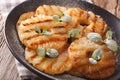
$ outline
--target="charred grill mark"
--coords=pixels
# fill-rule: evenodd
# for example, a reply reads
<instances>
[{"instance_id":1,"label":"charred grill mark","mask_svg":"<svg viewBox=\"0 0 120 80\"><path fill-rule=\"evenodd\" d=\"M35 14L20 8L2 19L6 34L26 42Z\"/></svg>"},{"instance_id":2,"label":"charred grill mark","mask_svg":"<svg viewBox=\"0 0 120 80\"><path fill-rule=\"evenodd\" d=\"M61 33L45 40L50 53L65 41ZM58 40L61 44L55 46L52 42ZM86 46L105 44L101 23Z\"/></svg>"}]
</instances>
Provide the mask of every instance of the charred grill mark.
<instances>
[{"instance_id":1,"label":"charred grill mark","mask_svg":"<svg viewBox=\"0 0 120 80\"><path fill-rule=\"evenodd\" d=\"M54 15L54 12L51 6L49 6L51 11L52 15Z\"/></svg>"},{"instance_id":2,"label":"charred grill mark","mask_svg":"<svg viewBox=\"0 0 120 80\"><path fill-rule=\"evenodd\" d=\"M23 32L29 29L34 30L35 28L35 26L37 26L41 29L47 28L45 29L54 27L59 26L65 26L67 24L63 23L60 22L59 24L59 22L54 24L54 21L48 21L46 22L38 23L34 24L30 24L25 26L21 26L19 27L21 31L22 29L22 33ZM51 24L51 25L47 25L50 24ZM52 25L52 24L53 24L54 25Z\"/></svg>"},{"instance_id":3,"label":"charred grill mark","mask_svg":"<svg viewBox=\"0 0 120 80\"><path fill-rule=\"evenodd\" d=\"M46 12L46 15L51 15L51 10L48 8L50 7L45 5L44 8Z\"/></svg>"},{"instance_id":4,"label":"charred grill mark","mask_svg":"<svg viewBox=\"0 0 120 80\"><path fill-rule=\"evenodd\" d=\"M47 68L48 70L48 68L51 69L52 69L52 65L56 60L57 59L52 59L49 61L50 63Z\"/></svg>"},{"instance_id":5,"label":"charred grill mark","mask_svg":"<svg viewBox=\"0 0 120 80\"><path fill-rule=\"evenodd\" d=\"M58 11L61 12L62 15L62 12L59 6L57 6Z\"/></svg>"},{"instance_id":6,"label":"charred grill mark","mask_svg":"<svg viewBox=\"0 0 120 80\"><path fill-rule=\"evenodd\" d=\"M32 28L28 27L30 28L26 28L24 29L22 28L21 32L22 34L27 33L29 33L35 31L35 29L31 27Z\"/></svg>"},{"instance_id":7,"label":"charred grill mark","mask_svg":"<svg viewBox=\"0 0 120 80\"><path fill-rule=\"evenodd\" d=\"M96 15L93 21L94 22L94 26L92 28L93 32L96 32L96 27L98 26L95 25L97 21L98 18L97 17Z\"/></svg>"},{"instance_id":8,"label":"charred grill mark","mask_svg":"<svg viewBox=\"0 0 120 80\"><path fill-rule=\"evenodd\" d=\"M24 26L28 26L32 24L41 23L50 22L54 20L43 20L45 21L40 21L28 23L23 24Z\"/></svg>"},{"instance_id":9,"label":"charred grill mark","mask_svg":"<svg viewBox=\"0 0 120 80\"><path fill-rule=\"evenodd\" d=\"M93 21L95 24L97 21L97 17L96 15Z\"/></svg>"},{"instance_id":10,"label":"charred grill mark","mask_svg":"<svg viewBox=\"0 0 120 80\"><path fill-rule=\"evenodd\" d=\"M54 66L55 62L56 64L58 59L57 57L51 64L51 70L54 70L55 67Z\"/></svg>"},{"instance_id":11,"label":"charred grill mark","mask_svg":"<svg viewBox=\"0 0 120 80\"><path fill-rule=\"evenodd\" d=\"M44 10L41 5L39 8L38 7L36 13L37 11L37 15L41 14L45 14Z\"/></svg>"},{"instance_id":12,"label":"charred grill mark","mask_svg":"<svg viewBox=\"0 0 120 80\"><path fill-rule=\"evenodd\" d=\"M82 35L83 34L82 36L88 35L86 33L86 28L88 27L83 27L83 31Z\"/></svg>"},{"instance_id":13,"label":"charred grill mark","mask_svg":"<svg viewBox=\"0 0 120 80\"><path fill-rule=\"evenodd\" d=\"M36 35L29 36L23 39L23 41L32 40L30 39L35 38L39 36L39 34L34 34Z\"/></svg>"},{"instance_id":14,"label":"charred grill mark","mask_svg":"<svg viewBox=\"0 0 120 80\"><path fill-rule=\"evenodd\" d=\"M85 27L82 27L80 33L81 37L84 36Z\"/></svg>"},{"instance_id":15,"label":"charred grill mark","mask_svg":"<svg viewBox=\"0 0 120 80\"><path fill-rule=\"evenodd\" d=\"M82 9L80 12L80 14L81 16L84 12Z\"/></svg>"},{"instance_id":16,"label":"charred grill mark","mask_svg":"<svg viewBox=\"0 0 120 80\"><path fill-rule=\"evenodd\" d=\"M26 35L27 36L31 36L31 34L33 35L37 34L36 33L35 29L30 29L20 32L23 33L21 34L25 36ZM30 34L30 35L29 35L29 34Z\"/></svg>"},{"instance_id":17,"label":"charred grill mark","mask_svg":"<svg viewBox=\"0 0 120 80\"><path fill-rule=\"evenodd\" d=\"M59 35L60 34L61 36L66 34L67 33L55 33L53 34Z\"/></svg>"},{"instance_id":18,"label":"charred grill mark","mask_svg":"<svg viewBox=\"0 0 120 80\"><path fill-rule=\"evenodd\" d=\"M41 23L50 22L54 20L46 20L44 21L40 21L36 23Z\"/></svg>"},{"instance_id":19,"label":"charred grill mark","mask_svg":"<svg viewBox=\"0 0 120 80\"><path fill-rule=\"evenodd\" d=\"M63 71L62 70L61 68L65 67L64 63L68 64L65 62L67 61L65 61L61 63L59 69L58 67L58 71L60 71L65 72ZM66 72L66 69L65 70Z\"/></svg>"},{"instance_id":20,"label":"charred grill mark","mask_svg":"<svg viewBox=\"0 0 120 80\"><path fill-rule=\"evenodd\" d=\"M51 6L52 10L53 10L54 14L60 16L60 13L62 13L58 10L58 6Z\"/></svg>"},{"instance_id":21,"label":"charred grill mark","mask_svg":"<svg viewBox=\"0 0 120 80\"><path fill-rule=\"evenodd\" d=\"M48 72L51 71L52 64L54 60L52 60L48 62L50 63L47 67ZM45 69L45 71L46 71L46 70Z\"/></svg>"},{"instance_id":22,"label":"charred grill mark","mask_svg":"<svg viewBox=\"0 0 120 80\"><path fill-rule=\"evenodd\" d=\"M103 31L104 35L103 33L104 36L105 34L106 33L108 28L106 23L104 21L103 23L104 27L102 31Z\"/></svg>"},{"instance_id":23,"label":"charred grill mark","mask_svg":"<svg viewBox=\"0 0 120 80\"><path fill-rule=\"evenodd\" d=\"M45 10L48 16L49 15L53 15L54 13L51 7L52 6L44 5Z\"/></svg>"},{"instance_id":24,"label":"charred grill mark","mask_svg":"<svg viewBox=\"0 0 120 80\"><path fill-rule=\"evenodd\" d=\"M104 22L103 20L101 24L103 27L101 29L101 34L103 32L102 36L103 34L104 36L104 34L103 30L105 26Z\"/></svg>"},{"instance_id":25,"label":"charred grill mark","mask_svg":"<svg viewBox=\"0 0 120 80\"><path fill-rule=\"evenodd\" d=\"M45 60L46 62L46 58L42 58L39 62L34 65L36 66L40 66ZM39 56L38 55L38 57L39 57Z\"/></svg>"},{"instance_id":26,"label":"charred grill mark","mask_svg":"<svg viewBox=\"0 0 120 80\"><path fill-rule=\"evenodd\" d=\"M29 59L32 60L37 57L37 54L35 54L31 56L30 55Z\"/></svg>"},{"instance_id":27,"label":"charred grill mark","mask_svg":"<svg viewBox=\"0 0 120 80\"><path fill-rule=\"evenodd\" d=\"M49 15L48 14L44 6L42 6L42 7L44 11L45 15Z\"/></svg>"},{"instance_id":28,"label":"charred grill mark","mask_svg":"<svg viewBox=\"0 0 120 80\"><path fill-rule=\"evenodd\" d=\"M46 70L49 65L48 61L49 63L49 61L46 57L45 59L40 65L40 67L44 70L42 71L46 71Z\"/></svg>"},{"instance_id":29,"label":"charred grill mark","mask_svg":"<svg viewBox=\"0 0 120 80\"><path fill-rule=\"evenodd\" d=\"M28 33L32 31L33 30L27 30L22 33Z\"/></svg>"},{"instance_id":30,"label":"charred grill mark","mask_svg":"<svg viewBox=\"0 0 120 80\"><path fill-rule=\"evenodd\" d=\"M61 67L61 68L59 68L60 71L63 66L64 67L68 64L69 60L68 56L66 54L66 59L62 62ZM63 64L66 63L65 65ZM66 70L67 70L67 69L66 68Z\"/></svg>"},{"instance_id":31,"label":"charred grill mark","mask_svg":"<svg viewBox=\"0 0 120 80\"><path fill-rule=\"evenodd\" d=\"M95 32L95 26L93 26L92 29L93 32Z\"/></svg>"},{"instance_id":32,"label":"charred grill mark","mask_svg":"<svg viewBox=\"0 0 120 80\"><path fill-rule=\"evenodd\" d=\"M46 41L40 40L36 42L37 41L35 41L30 44L32 46L36 44L37 45L43 44L49 42L48 40ZM60 41L58 39L56 40L52 40L52 42L57 41L55 42Z\"/></svg>"},{"instance_id":33,"label":"charred grill mark","mask_svg":"<svg viewBox=\"0 0 120 80\"><path fill-rule=\"evenodd\" d=\"M58 27L53 27L56 28L66 28L63 26L56 26Z\"/></svg>"},{"instance_id":34,"label":"charred grill mark","mask_svg":"<svg viewBox=\"0 0 120 80\"><path fill-rule=\"evenodd\" d=\"M87 13L87 19L89 19L90 18L90 14Z\"/></svg>"},{"instance_id":35,"label":"charred grill mark","mask_svg":"<svg viewBox=\"0 0 120 80\"><path fill-rule=\"evenodd\" d=\"M57 6L58 13L59 11L62 15L61 9L60 11L59 6Z\"/></svg>"}]
</instances>

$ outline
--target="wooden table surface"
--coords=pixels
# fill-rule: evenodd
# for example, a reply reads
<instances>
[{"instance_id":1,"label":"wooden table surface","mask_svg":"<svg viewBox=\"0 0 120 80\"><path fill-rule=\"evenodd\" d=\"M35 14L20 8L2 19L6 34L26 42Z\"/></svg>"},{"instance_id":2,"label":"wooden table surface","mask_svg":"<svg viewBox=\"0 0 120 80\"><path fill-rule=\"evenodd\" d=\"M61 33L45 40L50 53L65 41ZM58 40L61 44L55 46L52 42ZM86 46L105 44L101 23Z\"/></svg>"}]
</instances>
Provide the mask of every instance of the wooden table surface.
<instances>
[{"instance_id":1,"label":"wooden table surface","mask_svg":"<svg viewBox=\"0 0 120 80\"><path fill-rule=\"evenodd\" d=\"M0 12L0 80L21 80L19 76L18 71L17 71L15 63L14 58L7 47L4 40L3 35L3 31L2 27L3 23L1 21L2 19L1 14ZM120 18L120 0L92 0L94 4L95 4L107 10L119 18Z\"/></svg>"}]
</instances>

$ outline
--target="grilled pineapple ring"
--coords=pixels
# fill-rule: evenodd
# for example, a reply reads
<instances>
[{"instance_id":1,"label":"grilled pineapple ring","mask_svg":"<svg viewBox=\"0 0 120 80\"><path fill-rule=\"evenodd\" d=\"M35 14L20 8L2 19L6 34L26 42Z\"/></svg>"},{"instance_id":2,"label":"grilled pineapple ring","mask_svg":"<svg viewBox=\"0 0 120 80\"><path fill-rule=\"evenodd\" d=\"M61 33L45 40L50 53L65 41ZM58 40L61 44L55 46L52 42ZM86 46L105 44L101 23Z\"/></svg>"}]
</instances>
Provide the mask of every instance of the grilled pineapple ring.
<instances>
[{"instance_id":1,"label":"grilled pineapple ring","mask_svg":"<svg viewBox=\"0 0 120 80\"><path fill-rule=\"evenodd\" d=\"M107 25L103 19L98 15L96 15L92 12L90 11L86 11L79 8L67 8L58 6L50 5L52 6L47 5L43 5L43 6L38 7L36 11L35 10L35 15L37 16L41 14L44 14L48 16L48 15L51 16L56 15L61 16L61 13L64 12L64 13L69 15L73 18L72 19L71 21L67 23L65 27L69 30L72 28L77 28L81 29L81 36L86 36L87 34L87 33L91 32L95 32L101 34L101 35L103 38L107 30Z\"/></svg>"},{"instance_id":2,"label":"grilled pineapple ring","mask_svg":"<svg viewBox=\"0 0 120 80\"><path fill-rule=\"evenodd\" d=\"M114 53L108 49L105 45L102 45L102 46L91 41L86 38L80 38L80 39L75 41L72 43L71 44L68 50L70 59L74 60L73 61L73 66L71 70L69 72L70 74L78 76L86 77L92 79L100 79L105 78L113 74L115 70L116 61L115 58ZM103 54L101 59L96 63L98 64L91 64L89 60L89 59L91 56L94 50L98 48L101 48L103 50Z\"/></svg>"},{"instance_id":3,"label":"grilled pineapple ring","mask_svg":"<svg viewBox=\"0 0 120 80\"><path fill-rule=\"evenodd\" d=\"M55 58L51 58L45 57L44 58L37 55L35 51L36 50L32 50L28 48L26 48L25 51L25 57L28 62L32 64L35 68L39 69L39 70L52 75L56 74L60 74L64 72L69 71L72 67L71 61L72 62L69 58L68 56L68 52L65 50L59 53L60 55L59 56Z\"/></svg>"},{"instance_id":4,"label":"grilled pineapple ring","mask_svg":"<svg viewBox=\"0 0 120 80\"><path fill-rule=\"evenodd\" d=\"M22 14L17 23L17 28L19 37L21 42L26 46L30 48L35 50L35 48L36 50L38 46L44 46L54 48L58 50L65 46L67 42L67 34L66 34L67 32L65 28L61 28L63 29L59 28L59 26L63 26L66 24L64 23L59 23L61 22L55 23L54 22L51 18L52 17L46 16L46 19L42 18L34 17L33 18L34 14L33 12L29 12L27 13ZM47 29L52 32L54 33L50 36L43 35L36 32L35 27L36 26L40 27L40 29ZM42 21L41 23L37 23L41 20ZM32 16L27 16L29 14ZM59 30L61 29L61 31ZM49 20L51 21L48 21Z\"/></svg>"}]
</instances>

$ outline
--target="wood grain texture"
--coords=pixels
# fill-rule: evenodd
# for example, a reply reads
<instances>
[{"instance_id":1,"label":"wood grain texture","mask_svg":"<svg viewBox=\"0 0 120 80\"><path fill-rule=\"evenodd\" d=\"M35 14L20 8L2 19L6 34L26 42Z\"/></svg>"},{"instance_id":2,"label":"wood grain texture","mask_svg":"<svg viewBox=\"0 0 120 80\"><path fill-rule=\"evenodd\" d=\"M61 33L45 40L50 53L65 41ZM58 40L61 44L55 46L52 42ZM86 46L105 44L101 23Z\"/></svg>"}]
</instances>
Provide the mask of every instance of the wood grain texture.
<instances>
[{"instance_id":1,"label":"wood grain texture","mask_svg":"<svg viewBox=\"0 0 120 80\"><path fill-rule=\"evenodd\" d=\"M3 35L3 24L1 14L0 12L0 80L21 80L18 74L18 71L17 71L15 63L14 58L9 50L6 45Z\"/></svg>"},{"instance_id":2,"label":"wood grain texture","mask_svg":"<svg viewBox=\"0 0 120 80\"><path fill-rule=\"evenodd\" d=\"M98 5L96 6L100 6L100 7L105 9L119 18L120 18L120 0L92 0L94 4Z\"/></svg>"},{"instance_id":3,"label":"wood grain texture","mask_svg":"<svg viewBox=\"0 0 120 80\"><path fill-rule=\"evenodd\" d=\"M116 15L120 20L120 0L117 1L116 11Z\"/></svg>"},{"instance_id":4,"label":"wood grain texture","mask_svg":"<svg viewBox=\"0 0 120 80\"><path fill-rule=\"evenodd\" d=\"M13 57L6 45L5 42L4 38L3 37L3 24L1 20L2 20L1 13L0 14L0 80L21 80L19 76L18 72L16 68L15 62ZM119 18L120 18L120 0L93 0L93 3L107 10Z\"/></svg>"}]
</instances>

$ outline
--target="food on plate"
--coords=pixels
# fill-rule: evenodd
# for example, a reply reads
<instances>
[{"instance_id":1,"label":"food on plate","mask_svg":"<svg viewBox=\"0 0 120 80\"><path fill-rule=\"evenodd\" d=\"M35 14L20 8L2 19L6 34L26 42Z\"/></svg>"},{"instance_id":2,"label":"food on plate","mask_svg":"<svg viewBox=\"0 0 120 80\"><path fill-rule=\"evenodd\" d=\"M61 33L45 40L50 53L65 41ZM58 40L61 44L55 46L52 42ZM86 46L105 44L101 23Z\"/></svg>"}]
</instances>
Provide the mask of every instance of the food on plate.
<instances>
[{"instance_id":1,"label":"food on plate","mask_svg":"<svg viewBox=\"0 0 120 80\"><path fill-rule=\"evenodd\" d=\"M62 72L69 71L72 67L71 61L72 62L69 58L68 53L67 51L63 49L64 51L59 52L59 56L54 58L48 57L42 57L38 55L37 55L36 51L28 48L26 48L25 51L25 55L26 61L27 59L29 63L30 63L35 67L41 71L44 71L46 73L53 74L51 75L57 74L64 73Z\"/></svg>"},{"instance_id":2,"label":"food on plate","mask_svg":"<svg viewBox=\"0 0 120 80\"><path fill-rule=\"evenodd\" d=\"M40 23L39 24L41 25L37 25L38 23L39 22L33 23L26 23L26 24L23 22L30 22L32 20L34 21L34 19L31 19L32 18L21 21L21 24L17 25L18 33L19 37L21 41L24 45L29 47L30 48L35 49L39 46L38 45L42 44L43 45L48 45L54 47L52 46L59 48L63 47L66 43L67 41L67 34L64 34L67 32L65 28L63 27L60 26L64 26L64 23L59 23L61 22L54 24L54 21L50 22L52 21L48 22L50 21L44 21ZM51 28L48 26L52 26L52 23L55 27L53 28ZM39 33L39 31L44 31L41 33ZM37 16L35 19L36 21ZM41 27L41 28L38 27L42 26ZM38 19L40 19L39 17ZM20 22L19 20L18 22ZM44 27L45 26L47 27ZM60 44L62 45L59 45Z\"/></svg>"},{"instance_id":3,"label":"food on plate","mask_svg":"<svg viewBox=\"0 0 120 80\"><path fill-rule=\"evenodd\" d=\"M48 16L48 15L51 16L56 15L60 17L65 14L66 14L72 17L72 20L68 22L66 26L64 26L68 29L71 28L69 29L74 28L79 28L79 26L82 30L81 31L81 35L87 35L88 32L96 32L102 35L103 36L104 36L107 30L107 26L105 22L99 15L95 15L94 13L90 11L86 11L79 8L67 8L58 6L54 6L44 5L39 7L38 7L36 11L35 10L35 15L37 16L41 14L44 14Z\"/></svg>"},{"instance_id":4,"label":"food on plate","mask_svg":"<svg viewBox=\"0 0 120 80\"><path fill-rule=\"evenodd\" d=\"M108 49L106 45L103 45L95 43L90 40L86 38L80 38L80 39L73 42L71 44L68 50L69 55L70 59L73 59L73 66L71 70L68 72L73 75L81 76L93 79L98 79L105 78L113 74L115 70L116 65L116 61L115 56L113 51L112 53L112 51ZM96 50L100 50L98 51L95 53ZM96 54L101 54L99 55L94 55Z\"/></svg>"},{"instance_id":5,"label":"food on plate","mask_svg":"<svg viewBox=\"0 0 120 80\"><path fill-rule=\"evenodd\" d=\"M36 68L39 70L52 75L66 73L71 74L77 76L84 77L92 79L101 79L109 77L115 72L116 66L116 54L118 50L117 42L113 39L112 35L112 31L109 30L107 25L103 19L98 15L96 15L92 12L90 11L86 11L80 8L68 8L59 6L51 5L42 5L37 8L36 11L32 12L28 12L21 15L18 21L16 26L18 33L19 38L23 45L25 45L25 59L30 63Z\"/></svg>"}]
</instances>

